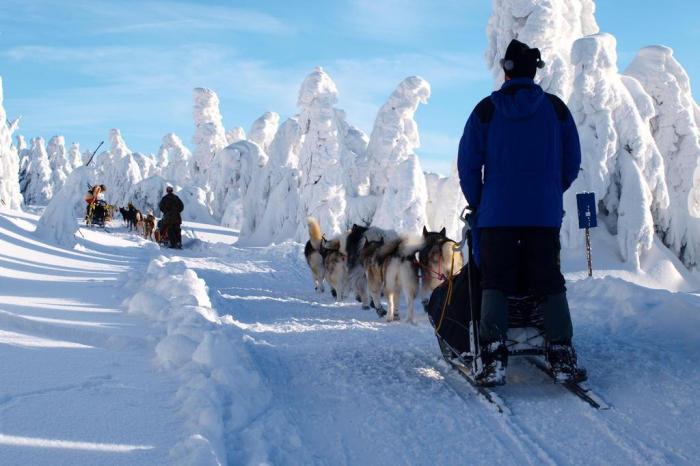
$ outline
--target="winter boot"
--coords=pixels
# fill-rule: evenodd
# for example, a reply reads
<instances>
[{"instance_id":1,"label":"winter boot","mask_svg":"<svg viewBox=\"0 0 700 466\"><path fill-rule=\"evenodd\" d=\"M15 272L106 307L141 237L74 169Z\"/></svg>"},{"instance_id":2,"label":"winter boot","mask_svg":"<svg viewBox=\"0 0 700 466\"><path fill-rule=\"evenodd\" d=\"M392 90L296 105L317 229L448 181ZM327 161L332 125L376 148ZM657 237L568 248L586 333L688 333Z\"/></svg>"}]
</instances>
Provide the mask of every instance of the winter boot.
<instances>
[{"instance_id":1,"label":"winter boot","mask_svg":"<svg viewBox=\"0 0 700 466\"><path fill-rule=\"evenodd\" d=\"M481 351L481 356L483 365L483 369L481 373L477 375L476 380L480 385L489 387L505 385L506 381L506 370L508 355L508 351L506 345L501 341L495 341L484 346Z\"/></svg>"},{"instance_id":2,"label":"winter boot","mask_svg":"<svg viewBox=\"0 0 700 466\"><path fill-rule=\"evenodd\" d=\"M568 344L555 343L551 343L547 345L546 358L553 376L557 383L566 383L570 382L577 383L587 380L587 373L585 369L578 366L576 353L572 345Z\"/></svg>"}]
</instances>

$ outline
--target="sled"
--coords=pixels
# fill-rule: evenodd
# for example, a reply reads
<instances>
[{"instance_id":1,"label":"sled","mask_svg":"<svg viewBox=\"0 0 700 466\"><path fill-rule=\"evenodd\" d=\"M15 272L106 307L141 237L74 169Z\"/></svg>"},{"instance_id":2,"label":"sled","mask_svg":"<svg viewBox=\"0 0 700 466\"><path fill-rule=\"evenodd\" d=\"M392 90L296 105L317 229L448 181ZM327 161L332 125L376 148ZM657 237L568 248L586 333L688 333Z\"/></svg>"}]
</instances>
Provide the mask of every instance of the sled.
<instances>
[{"instance_id":1,"label":"sled","mask_svg":"<svg viewBox=\"0 0 700 466\"><path fill-rule=\"evenodd\" d=\"M479 314L481 306L481 299L479 271L475 266L471 243L471 233L467 220L467 209L460 218L466 223L461 244L467 243L469 253L468 261L460 272L434 290L426 310L429 315L429 319L435 330L439 348L443 358L465 378L480 396L496 406L501 414L508 411L500 397L495 394L492 388L481 386L477 381L477 375L482 371L479 336ZM543 324L543 316L539 307L544 299L526 294L508 296L508 329L506 343L509 358L518 357L525 357L528 362L556 382L545 359L546 353L546 342ZM584 383L567 382L560 385L596 409L605 409L609 407L602 399L594 394Z\"/></svg>"},{"instance_id":2,"label":"sled","mask_svg":"<svg viewBox=\"0 0 700 466\"><path fill-rule=\"evenodd\" d=\"M96 227L105 228L107 223L111 222L111 206L103 200L98 200L88 205L85 220L86 227Z\"/></svg>"}]
</instances>

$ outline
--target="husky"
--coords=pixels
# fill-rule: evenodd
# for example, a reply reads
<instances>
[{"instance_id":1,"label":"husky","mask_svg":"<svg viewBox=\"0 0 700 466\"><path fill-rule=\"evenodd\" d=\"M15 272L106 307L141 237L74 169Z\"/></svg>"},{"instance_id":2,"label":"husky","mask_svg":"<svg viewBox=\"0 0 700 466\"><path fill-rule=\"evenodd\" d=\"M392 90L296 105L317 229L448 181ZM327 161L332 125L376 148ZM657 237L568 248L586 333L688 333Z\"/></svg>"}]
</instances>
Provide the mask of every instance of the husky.
<instances>
[{"instance_id":1,"label":"husky","mask_svg":"<svg viewBox=\"0 0 700 466\"><path fill-rule=\"evenodd\" d=\"M461 251L455 251L455 246L459 243L446 237L446 229L444 228L438 232L429 232L425 226L422 233L423 244L418 253L419 263L421 270L421 297L422 303L427 313L427 307L432 291L444 281L448 276L456 274L463 267L463 255Z\"/></svg>"},{"instance_id":2,"label":"husky","mask_svg":"<svg viewBox=\"0 0 700 466\"><path fill-rule=\"evenodd\" d=\"M347 261L346 285L348 290L355 292L356 301L362 302L362 309L368 310L373 303L370 299L367 287L367 281L360 255L361 250L364 245L365 239L365 235L369 229L369 227L353 224L350 231L340 237L340 251L345 254Z\"/></svg>"},{"instance_id":3,"label":"husky","mask_svg":"<svg viewBox=\"0 0 700 466\"><path fill-rule=\"evenodd\" d=\"M344 300L346 296L347 272L347 255L343 252L340 239L326 240L324 237L321 242L320 250L320 254L323 259L324 277L331 287L331 292L334 298L339 302Z\"/></svg>"},{"instance_id":4,"label":"husky","mask_svg":"<svg viewBox=\"0 0 700 466\"><path fill-rule=\"evenodd\" d=\"M146 217L143 221L144 225L144 237L147 239L155 239L153 234L156 226L156 218L153 213L152 209L148 209Z\"/></svg>"},{"instance_id":5,"label":"husky","mask_svg":"<svg viewBox=\"0 0 700 466\"><path fill-rule=\"evenodd\" d=\"M407 322L414 323L414 302L419 290L418 265L414 257L423 244L421 238L405 237L400 237L386 241L383 237L377 240L369 238L361 254L370 294L375 304L377 313L381 317L385 316L388 322L399 320L398 309L399 299L402 292L405 296L407 303ZM384 310L380 303L382 289L387 298L388 304L388 310Z\"/></svg>"},{"instance_id":6,"label":"husky","mask_svg":"<svg viewBox=\"0 0 700 466\"><path fill-rule=\"evenodd\" d=\"M325 274L324 259L321 253L321 246L323 241L323 237L320 225L317 219L310 217L307 220L310 239L306 242L304 253L307 263L311 271L313 281L316 292L320 293L324 293L324 278Z\"/></svg>"}]
</instances>

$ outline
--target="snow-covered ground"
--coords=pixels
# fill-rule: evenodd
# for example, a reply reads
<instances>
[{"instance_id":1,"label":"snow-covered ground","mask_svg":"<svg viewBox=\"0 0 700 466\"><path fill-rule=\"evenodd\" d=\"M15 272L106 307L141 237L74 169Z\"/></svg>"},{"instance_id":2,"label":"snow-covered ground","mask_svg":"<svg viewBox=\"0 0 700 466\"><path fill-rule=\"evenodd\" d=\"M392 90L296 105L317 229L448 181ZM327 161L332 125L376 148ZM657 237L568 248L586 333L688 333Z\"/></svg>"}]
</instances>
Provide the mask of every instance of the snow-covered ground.
<instances>
[{"instance_id":1,"label":"snow-covered ground","mask_svg":"<svg viewBox=\"0 0 700 466\"><path fill-rule=\"evenodd\" d=\"M700 381L700 299L697 279L682 273L673 254L656 245L646 259L645 273L636 272L617 257L602 257L602 251L615 251L614 239L594 231L595 279L584 279L584 259L570 251L564 258L580 359L589 369L591 386L613 409L597 412L521 361L511 361L508 386L497 389L512 413L502 416L474 395L469 387L441 361L428 320L422 315L417 325L387 324L354 303L335 304L329 295L315 295L300 244L290 243L262 248L236 248L236 231L203 224L186 224L186 249L172 253L115 227L108 233L82 229L75 249L68 250L45 244L31 236L38 217L32 214L2 211L0 223L0 464L362 464L695 464L700 454L700 403L695 395Z\"/></svg>"}]
</instances>

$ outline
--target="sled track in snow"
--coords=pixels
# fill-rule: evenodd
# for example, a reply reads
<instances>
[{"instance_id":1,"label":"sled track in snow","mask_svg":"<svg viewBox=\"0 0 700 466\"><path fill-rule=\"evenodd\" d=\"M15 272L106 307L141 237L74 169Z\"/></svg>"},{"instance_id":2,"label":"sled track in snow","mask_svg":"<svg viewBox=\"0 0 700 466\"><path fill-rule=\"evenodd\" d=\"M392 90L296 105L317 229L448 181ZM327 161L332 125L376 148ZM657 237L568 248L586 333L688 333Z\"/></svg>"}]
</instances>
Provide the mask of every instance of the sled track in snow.
<instances>
[{"instance_id":1,"label":"sled track in snow","mask_svg":"<svg viewBox=\"0 0 700 466\"><path fill-rule=\"evenodd\" d=\"M528 464L535 465L543 464L554 465L558 464L537 441L530 437L514 420L513 415L506 402L498 394L494 393L501 401L506 410L502 413L491 403L484 399L472 386L456 373L456 369L447 366L440 356L435 357L432 362L427 354L415 354L427 364L432 366L443 375L445 383L455 394L466 402L471 403L476 400L484 409L477 410L480 419L487 421L486 413L492 413L487 419L501 426L500 433L507 436L518 448L528 460ZM468 391L469 395L464 394L463 391Z\"/></svg>"}]
</instances>

